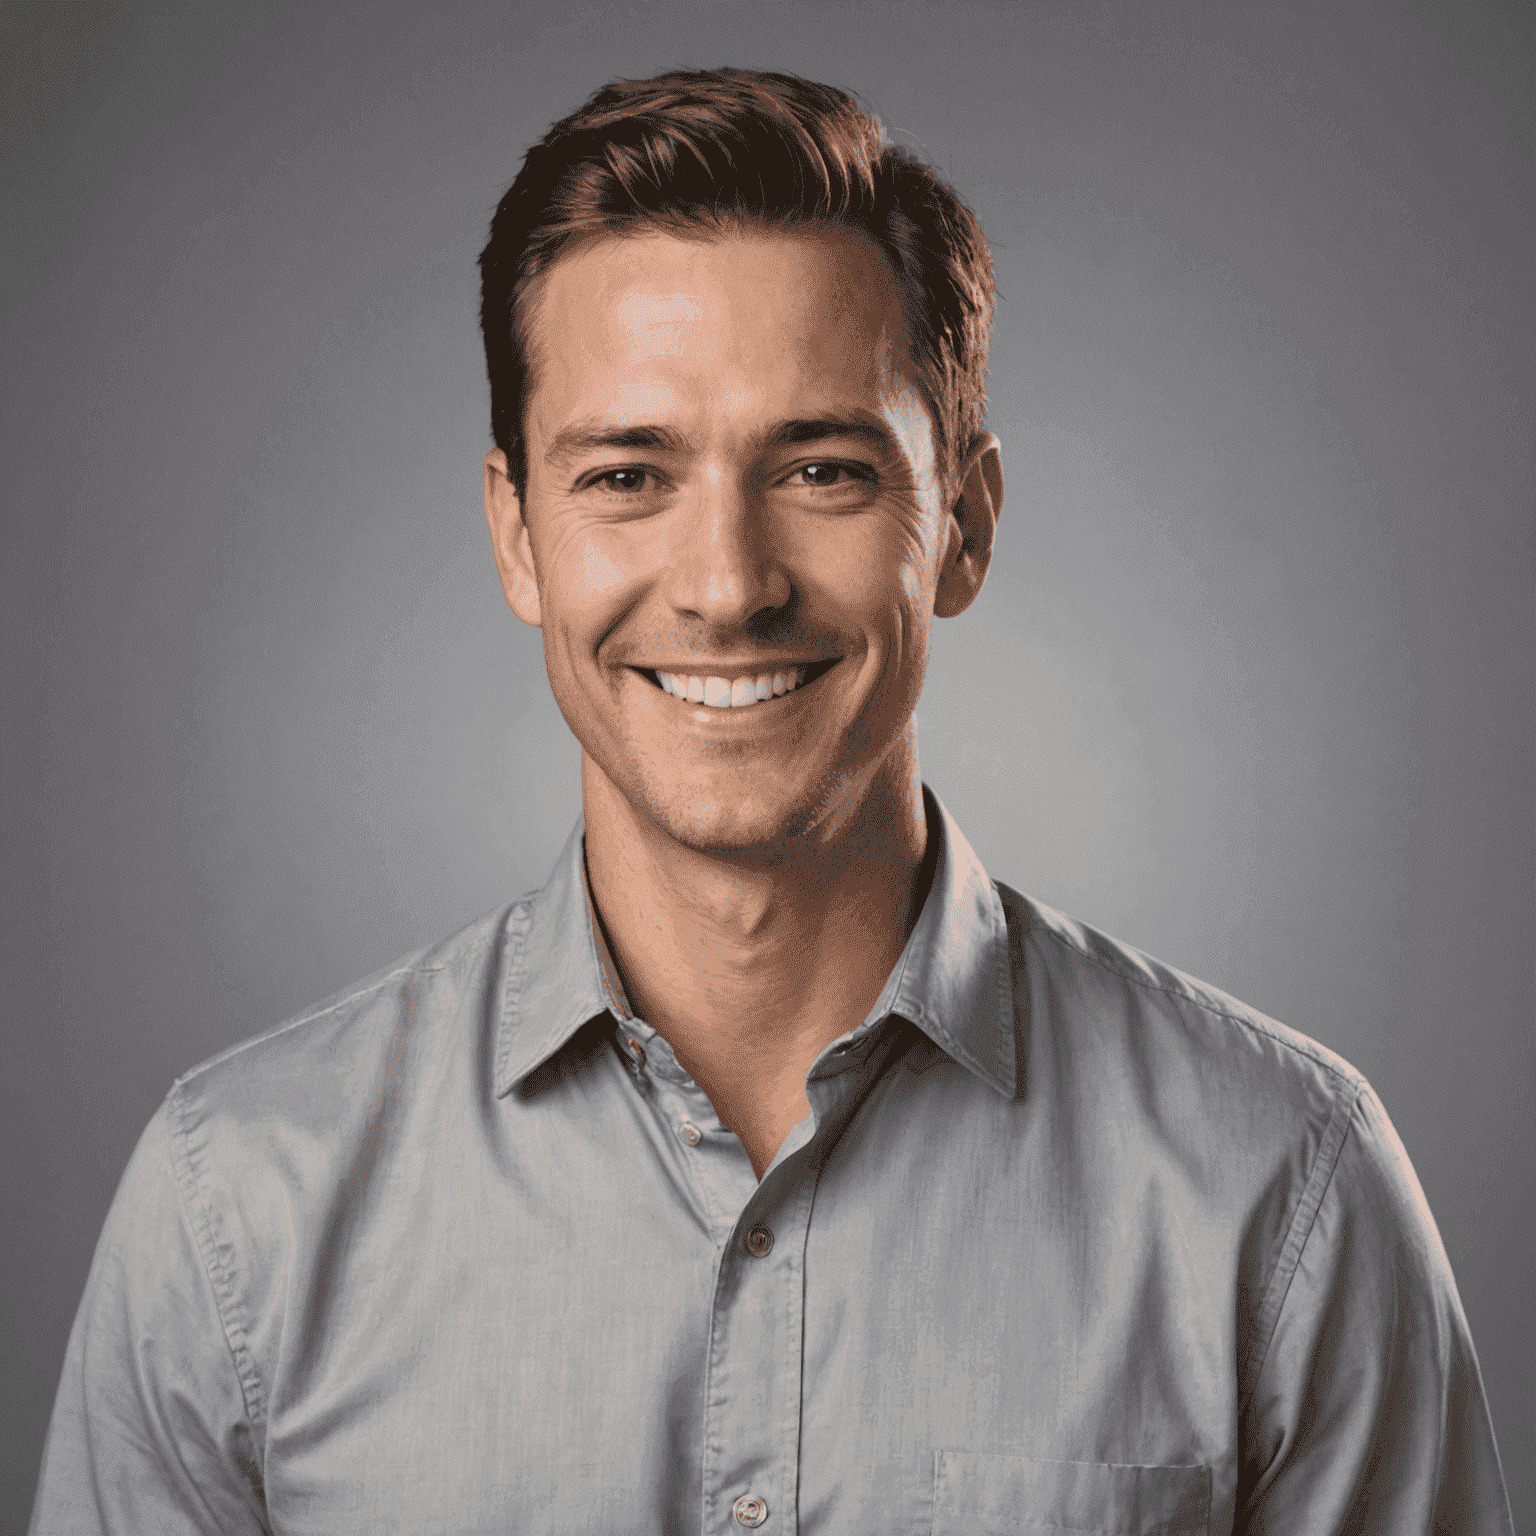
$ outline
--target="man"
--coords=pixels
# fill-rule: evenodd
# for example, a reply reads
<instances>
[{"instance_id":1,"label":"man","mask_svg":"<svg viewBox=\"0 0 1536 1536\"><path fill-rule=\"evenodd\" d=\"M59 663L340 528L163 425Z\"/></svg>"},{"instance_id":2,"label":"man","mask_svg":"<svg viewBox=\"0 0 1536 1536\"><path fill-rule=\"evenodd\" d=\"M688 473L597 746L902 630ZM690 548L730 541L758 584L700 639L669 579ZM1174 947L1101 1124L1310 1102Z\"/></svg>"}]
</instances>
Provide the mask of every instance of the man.
<instances>
[{"instance_id":1,"label":"man","mask_svg":"<svg viewBox=\"0 0 1536 1536\"><path fill-rule=\"evenodd\" d=\"M981 428L993 283L984 237L957 197L839 92L782 76L724 70L609 86L537 145L497 212L481 263L494 436L485 495L496 560L513 612L541 629L551 687L582 748L583 818L544 889L175 1084L123 1177L73 1333L44 1463L34 1530L808 1532L1505 1532L1509 1516L1472 1346L1440 1243L1403 1151L1370 1087L1331 1053L1216 992L990 881L918 772L913 721L934 619L960 613L980 592L1003 496L998 443Z\"/></svg>"}]
</instances>

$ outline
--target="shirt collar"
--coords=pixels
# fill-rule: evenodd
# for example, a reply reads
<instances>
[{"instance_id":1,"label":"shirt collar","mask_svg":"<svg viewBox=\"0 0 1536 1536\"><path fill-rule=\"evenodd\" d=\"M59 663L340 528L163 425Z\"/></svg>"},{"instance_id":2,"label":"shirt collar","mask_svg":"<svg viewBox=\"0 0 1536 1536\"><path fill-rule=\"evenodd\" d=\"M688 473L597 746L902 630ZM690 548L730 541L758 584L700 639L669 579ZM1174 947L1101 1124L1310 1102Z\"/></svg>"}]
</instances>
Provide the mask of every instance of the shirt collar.
<instances>
[{"instance_id":1,"label":"shirt collar","mask_svg":"<svg viewBox=\"0 0 1536 1536\"><path fill-rule=\"evenodd\" d=\"M863 1029L893 1013L915 1023L937 1046L1005 1097L1016 1097L1022 1085L1016 1060L1012 976L1006 920L1001 899L974 851L936 795L925 785L923 790L930 838L938 837L938 855L925 905L893 973Z\"/></svg>"},{"instance_id":2,"label":"shirt collar","mask_svg":"<svg viewBox=\"0 0 1536 1536\"><path fill-rule=\"evenodd\" d=\"M510 915L501 994L494 1090L500 1098L564 1046L586 1022L610 1010L610 998L603 979L584 882L584 823L579 817L543 888L517 904Z\"/></svg>"},{"instance_id":3,"label":"shirt collar","mask_svg":"<svg viewBox=\"0 0 1536 1536\"><path fill-rule=\"evenodd\" d=\"M1006 924L1001 901L979 860L938 798L924 785L929 836L938 840L932 883L915 927L877 1002L863 1023L839 1043L852 1043L893 1014L909 1020L946 1053L1001 1094L1015 1098L1020 1087L1014 1041L1012 984ZM496 1095L508 1093L566 1045L583 1025L604 1014L627 1019L630 1008L590 898L585 869L583 823L579 818L543 889L514 909L509 960L502 989L496 1072Z\"/></svg>"}]
</instances>

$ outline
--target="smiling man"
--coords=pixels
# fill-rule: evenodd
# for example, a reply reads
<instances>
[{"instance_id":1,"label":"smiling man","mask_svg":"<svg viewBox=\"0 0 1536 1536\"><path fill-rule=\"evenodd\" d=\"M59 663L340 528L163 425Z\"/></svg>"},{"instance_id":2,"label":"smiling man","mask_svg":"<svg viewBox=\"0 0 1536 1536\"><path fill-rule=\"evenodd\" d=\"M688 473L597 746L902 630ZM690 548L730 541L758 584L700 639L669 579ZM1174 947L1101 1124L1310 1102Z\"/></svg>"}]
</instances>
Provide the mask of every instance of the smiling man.
<instances>
[{"instance_id":1,"label":"smiling man","mask_svg":"<svg viewBox=\"0 0 1536 1536\"><path fill-rule=\"evenodd\" d=\"M1002 494L997 441L981 433L940 464L896 286L878 245L859 228L824 222L765 227L729 212L698 228L585 232L527 290L527 345L535 387L526 403L521 490L502 447L488 455L487 505L503 584L517 616L541 627L553 692L582 745L587 874L631 1003L661 1037L763 1174L793 1127L810 1115L805 1073L825 1047L860 1021L879 996L914 926L927 833L913 723L935 613L959 613L980 590Z\"/></svg>"},{"instance_id":2,"label":"smiling man","mask_svg":"<svg viewBox=\"0 0 1536 1536\"><path fill-rule=\"evenodd\" d=\"M980 593L1003 500L999 443L981 428L993 284L985 239L956 195L838 91L783 76L721 69L609 86L537 145L497 212L481 266L495 447L486 459L486 509L507 602L541 632L551 688L582 749L583 817L546 885L440 945L179 1079L123 1176L73 1333L44 1463L34 1530L350 1532L922 1532L1507 1533L1509 1517L1473 1349L1432 1219L1382 1107L1356 1071L1302 1035L990 879L919 774L913 719L936 618L961 613Z\"/></svg>"}]
</instances>

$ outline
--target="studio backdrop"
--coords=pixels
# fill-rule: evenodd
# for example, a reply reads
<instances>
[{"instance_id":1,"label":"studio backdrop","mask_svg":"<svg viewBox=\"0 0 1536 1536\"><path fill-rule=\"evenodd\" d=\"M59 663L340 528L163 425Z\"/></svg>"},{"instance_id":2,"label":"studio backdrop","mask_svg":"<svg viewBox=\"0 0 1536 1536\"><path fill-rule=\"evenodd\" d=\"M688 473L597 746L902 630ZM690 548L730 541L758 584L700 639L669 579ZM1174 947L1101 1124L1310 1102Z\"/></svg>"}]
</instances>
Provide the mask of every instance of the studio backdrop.
<instances>
[{"instance_id":1,"label":"studio backdrop","mask_svg":"<svg viewBox=\"0 0 1536 1536\"><path fill-rule=\"evenodd\" d=\"M489 410L477 328L476 251L526 147L608 77L723 63L787 69L850 88L960 189L991 236L1000 290L988 422L1002 439L1008 491L992 575L971 613L942 624L918 717L922 768L994 875L1222 987L1338 1050L1373 1080L1409 1149L1447 1245L1481 1358L1518 1527L1536 1528L1531 1109L1533 1096L1532 25L1522 5L941 4L7 4L0 10L5 732L4 1344L0 1532L24 1528L65 1339L101 1221L131 1146L176 1074L542 881L579 808L578 751L549 694L538 638L504 607L479 501Z\"/></svg>"}]
</instances>

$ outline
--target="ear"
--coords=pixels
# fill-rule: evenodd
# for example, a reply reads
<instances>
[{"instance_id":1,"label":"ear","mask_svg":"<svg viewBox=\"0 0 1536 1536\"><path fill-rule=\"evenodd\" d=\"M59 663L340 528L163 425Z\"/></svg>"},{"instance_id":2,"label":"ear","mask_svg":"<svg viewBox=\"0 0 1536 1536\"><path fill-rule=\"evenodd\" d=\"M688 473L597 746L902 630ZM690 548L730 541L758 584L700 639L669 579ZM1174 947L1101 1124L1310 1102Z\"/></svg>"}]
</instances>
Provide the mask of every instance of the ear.
<instances>
[{"instance_id":1,"label":"ear","mask_svg":"<svg viewBox=\"0 0 1536 1536\"><path fill-rule=\"evenodd\" d=\"M496 447L487 454L485 462L485 508L492 539L494 557L507 602L516 616L527 624L537 627L541 625L541 605L531 542L523 514L522 503L510 478L505 452Z\"/></svg>"},{"instance_id":2,"label":"ear","mask_svg":"<svg viewBox=\"0 0 1536 1536\"><path fill-rule=\"evenodd\" d=\"M951 510L950 535L939 577L934 610L938 617L953 617L965 611L979 594L991 559L997 523L1002 509L1004 489L999 439L989 432L976 438L961 469L959 493Z\"/></svg>"}]
</instances>

